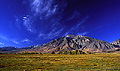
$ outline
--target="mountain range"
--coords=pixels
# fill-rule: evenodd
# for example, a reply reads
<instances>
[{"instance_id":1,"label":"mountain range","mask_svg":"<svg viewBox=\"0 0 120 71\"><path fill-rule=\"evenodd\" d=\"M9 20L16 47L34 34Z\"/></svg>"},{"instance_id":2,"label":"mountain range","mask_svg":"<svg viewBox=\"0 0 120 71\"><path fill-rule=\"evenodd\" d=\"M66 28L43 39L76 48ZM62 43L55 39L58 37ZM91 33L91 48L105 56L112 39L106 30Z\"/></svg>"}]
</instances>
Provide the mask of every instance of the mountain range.
<instances>
[{"instance_id":1,"label":"mountain range","mask_svg":"<svg viewBox=\"0 0 120 71\"><path fill-rule=\"evenodd\" d=\"M68 51L79 50L83 51L96 52L101 52L114 51L118 50L120 46L120 39L115 41L111 43L106 42L101 40L99 40L85 36L77 35L68 35L61 37L57 39L51 41L47 43L42 45L31 46L24 48L13 49L16 50L15 53L26 52L26 51L31 52L36 52L47 53L51 53L51 51L58 52L58 51L63 52L66 50ZM2 49L1 47L0 52L2 52L6 53L5 51L1 51ZM8 52L12 53L12 50L11 50Z\"/></svg>"}]
</instances>

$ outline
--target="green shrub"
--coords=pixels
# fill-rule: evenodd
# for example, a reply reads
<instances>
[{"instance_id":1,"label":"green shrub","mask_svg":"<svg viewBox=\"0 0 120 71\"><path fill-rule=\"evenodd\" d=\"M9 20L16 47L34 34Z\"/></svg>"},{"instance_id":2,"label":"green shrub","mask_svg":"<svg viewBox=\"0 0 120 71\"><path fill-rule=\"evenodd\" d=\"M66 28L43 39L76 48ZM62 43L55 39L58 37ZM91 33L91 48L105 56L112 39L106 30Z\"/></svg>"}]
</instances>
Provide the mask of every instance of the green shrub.
<instances>
[{"instance_id":1,"label":"green shrub","mask_svg":"<svg viewBox=\"0 0 120 71\"><path fill-rule=\"evenodd\" d=\"M40 51L38 54L42 54Z\"/></svg>"},{"instance_id":2,"label":"green shrub","mask_svg":"<svg viewBox=\"0 0 120 71\"><path fill-rule=\"evenodd\" d=\"M114 51L107 51L107 53L112 53L116 51Z\"/></svg>"},{"instance_id":3,"label":"green shrub","mask_svg":"<svg viewBox=\"0 0 120 71\"><path fill-rule=\"evenodd\" d=\"M82 53L78 50L77 54L81 54Z\"/></svg>"},{"instance_id":4,"label":"green shrub","mask_svg":"<svg viewBox=\"0 0 120 71\"><path fill-rule=\"evenodd\" d=\"M66 50L65 49L64 54L68 54L68 51Z\"/></svg>"},{"instance_id":5,"label":"green shrub","mask_svg":"<svg viewBox=\"0 0 120 71\"><path fill-rule=\"evenodd\" d=\"M52 50L51 54L55 54L54 50L53 52Z\"/></svg>"},{"instance_id":6,"label":"green shrub","mask_svg":"<svg viewBox=\"0 0 120 71\"><path fill-rule=\"evenodd\" d=\"M73 54L77 54L78 50L75 50L71 53Z\"/></svg>"},{"instance_id":7,"label":"green shrub","mask_svg":"<svg viewBox=\"0 0 120 71\"><path fill-rule=\"evenodd\" d=\"M91 52L87 51L88 54L94 54Z\"/></svg>"},{"instance_id":8,"label":"green shrub","mask_svg":"<svg viewBox=\"0 0 120 71\"><path fill-rule=\"evenodd\" d=\"M72 54L71 50L69 53L70 54Z\"/></svg>"},{"instance_id":9,"label":"green shrub","mask_svg":"<svg viewBox=\"0 0 120 71\"><path fill-rule=\"evenodd\" d=\"M59 50L57 54L61 54L61 52Z\"/></svg>"},{"instance_id":10,"label":"green shrub","mask_svg":"<svg viewBox=\"0 0 120 71\"><path fill-rule=\"evenodd\" d=\"M30 52L26 51L28 52L23 52L20 54L39 54L41 53L34 52Z\"/></svg>"}]
</instances>

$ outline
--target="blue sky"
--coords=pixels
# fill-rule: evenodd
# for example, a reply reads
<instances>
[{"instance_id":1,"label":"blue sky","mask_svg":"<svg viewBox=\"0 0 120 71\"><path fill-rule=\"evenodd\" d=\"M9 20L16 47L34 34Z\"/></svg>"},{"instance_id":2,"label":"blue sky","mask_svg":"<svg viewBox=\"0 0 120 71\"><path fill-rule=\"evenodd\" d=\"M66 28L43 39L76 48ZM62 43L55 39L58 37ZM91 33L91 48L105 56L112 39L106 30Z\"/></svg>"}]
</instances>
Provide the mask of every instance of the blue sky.
<instances>
[{"instance_id":1,"label":"blue sky","mask_svg":"<svg viewBox=\"0 0 120 71\"><path fill-rule=\"evenodd\" d=\"M111 42L120 38L120 0L11 0L13 1L7 0L4 0L0 1L0 47L5 46L9 46L24 47L32 45L43 44L48 42L59 37L65 36L65 35L69 34L78 35L82 35L98 39L103 40L109 42Z\"/></svg>"}]
</instances>

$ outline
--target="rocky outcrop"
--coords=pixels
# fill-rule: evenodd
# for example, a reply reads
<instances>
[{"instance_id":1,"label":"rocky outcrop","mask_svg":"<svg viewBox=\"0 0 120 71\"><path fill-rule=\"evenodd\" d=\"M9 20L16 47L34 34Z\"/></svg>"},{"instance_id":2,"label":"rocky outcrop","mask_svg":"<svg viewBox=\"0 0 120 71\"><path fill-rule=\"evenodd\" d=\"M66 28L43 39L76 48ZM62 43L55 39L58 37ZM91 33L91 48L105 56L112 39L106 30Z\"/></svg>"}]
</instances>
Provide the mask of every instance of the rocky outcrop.
<instances>
[{"instance_id":1,"label":"rocky outcrop","mask_svg":"<svg viewBox=\"0 0 120 71\"><path fill-rule=\"evenodd\" d=\"M62 51L69 50L67 51L78 50L86 51L95 52L99 52L114 51L115 49L115 47L111 44L101 40L99 40L85 36L73 35L66 35L66 36L59 38L47 43L48 44L45 44L42 46L35 49L37 51L39 51L45 53L50 53L52 51L58 52L59 51L64 52Z\"/></svg>"},{"instance_id":2,"label":"rocky outcrop","mask_svg":"<svg viewBox=\"0 0 120 71\"><path fill-rule=\"evenodd\" d=\"M116 47L120 47L120 39L117 40L113 42L110 43Z\"/></svg>"}]
</instances>

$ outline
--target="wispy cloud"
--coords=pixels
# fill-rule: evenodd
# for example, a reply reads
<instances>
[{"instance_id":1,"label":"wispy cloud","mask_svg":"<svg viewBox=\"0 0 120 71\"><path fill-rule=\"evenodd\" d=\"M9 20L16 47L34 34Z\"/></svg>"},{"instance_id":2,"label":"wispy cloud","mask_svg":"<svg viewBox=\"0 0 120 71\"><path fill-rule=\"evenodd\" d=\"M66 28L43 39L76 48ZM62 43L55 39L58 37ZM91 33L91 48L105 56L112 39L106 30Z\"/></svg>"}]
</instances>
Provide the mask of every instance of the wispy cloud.
<instances>
[{"instance_id":1,"label":"wispy cloud","mask_svg":"<svg viewBox=\"0 0 120 71\"><path fill-rule=\"evenodd\" d=\"M12 42L16 44L19 44L19 42L13 39L11 39L5 36L0 34L0 38L6 41L8 41Z\"/></svg>"},{"instance_id":2,"label":"wispy cloud","mask_svg":"<svg viewBox=\"0 0 120 71\"><path fill-rule=\"evenodd\" d=\"M60 7L62 12L62 8L66 6L68 4L63 0L59 2L55 0L46 0L48 1L44 0L33 0L31 1L30 2L30 6L32 11L34 15L39 15L40 17L40 19L42 19L50 16L56 13L59 9Z\"/></svg>"},{"instance_id":3,"label":"wispy cloud","mask_svg":"<svg viewBox=\"0 0 120 71\"><path fill-rule=\"evenodd\" d=\"M70 29L73 30L78 30L80 26L80 25L84 24L84 23L89 17L90 16L86 16L83 20L78 22L78 24L77 24Z\"/></svg>"},{"instance_id":4,"label":"wispy cloud","mask_svg":"<svg viewBox=\"0 0 120 71\"><path fill-rule=\"evenodd\" d=\"M78 35L85 35L89 33L90 32L85 32L81 33L76 34Z\"/></svg>"},{"instance_id":5,"label":"wispy cloud","mask_svg":"<svg viewBox=\"0 0 120 71\"><path fill-rule=\"evenodd\" d=\"M26 38L24 39L20 42L27 43L31 43L32 41Z\"/></svg>"},{"instance_id":6,"label":"wispy cloud","mask_svg":"<svg viewBox=\"0 0 120 71\"><path fill-rule=\"evenodd\" d=\"M91 30L89 31L91 32L99 29L103 29L105 27L111 26L116 23L109 23L107 24L102 24L101 26L101 24L98 26L97 26Z\"/></svg>"},{"instance_id":7,"label":"wispy cloud","mask_svg":"<svg viewBox=\"0 0 120 71\"><path fill-rule=\"evenodd\" d=\"M48 39L46 38L50 39L55 37L58 36L59 32L60 34L63 29L62 27L65 27L61 24L60 20L62 19L62 14L64 10L67 5L67 2L64 0L59 1L53 0L46 0L48 1L42 0L33 0L28 2L30 2L30 4L31 14L29 15L33 18L31 20L30 17L24 17L24 24L30 28L27 29L32 32L31 28L34 27L30 25L36 24L31 21L36 21L36 18L39 19L39 24L40 26L44 24L44 28L42 27L39 28L39 30L35 29L39 32L38 36L39 34L39 37L44 37L44 39ZM49 28L49 31L50 32L46 32L44 31L48 31L48 29L43 29L45 28ZM30 22L29 24L27 23ZM57 14L57 18L56 16ZM56 27L57 25L57 29Z\"/></svg>"},{"instance_id":8,"label":"wispy cloud","mask_svg":"<svg viewBox=\"0 0 120 71\"><path fill-rule=\"evenodd\" d=\"M45 0L34 0L31 2L31 8L35 15L38 15L38 14L41 16L46 12L45 16L48 16L54 13L55 11L54 8L53 9L51 9L51 5L52 5L52 0L47 0L46 2ZM43 18L41 17L41 18ZM56 8L56 7L55 7Z\"/></svg>"},{"instance_id":9,"label":"wispy cloud","mask_svg":"<svg viewBox=\"0 0 120 71\"><path fill-rule=\"evenodd\" d=\"M31 32L35 33L36 31L33 25L33 21L35 21L31 19L35 19L31 16L29 15L24 15L22 18L18 16L14 15L16 27L19 29L23 28L23 25L26 29L27 30Z\"/></svg>"},{"instance_id":10,"label":"wispy cloud","mask_svg":"<svg viewBox=\"0 0 120 71\"><path fill-rule=\"evenodd\" d=\"M60 29L56 31L55 32L53 28L53 32L52 30L51 32L46 35L48 36L44 38L47 39L52 39L60 35L60 34L64 29L64 27Z\"/></svg>"},{"instance_id":11,"label":"wispy cloud","mask_svg":"<svg viewBox=\"0 0 120 71\"><path fill-rule=\"evenodd\" d=\"M38 37L40 38L45 36L47 34L40 33Z\"/></svg>"},{"instance_id":12,"label":"wispy cloud","mask_svg":"<svg viewBox=\"0 0 120 71\"><path fill-rule=\"evenodd\" d=\"M23 19L23 24L26 28L28 31L35 33L35 29L34 29L31 16L27 15L28 16L24 16Z\"/></svg>"},{"instance_id":13,"label":"wispy cloud","mask_svg":"<svg viewBox=\"0 0 120 71\"><path fill-rule=\"evenodd\" d=\"M40 39L41 37L45 39L52 39L60 35L61 32L62 34L62 30L63 31L65 27L62 28L56 31L55 29L54 29L50 32L47 34L40 33L39 36Z\"/></svg>"},{"instance_id":14,"label":"wispy cloud","mask_svg":"<svg viewBox=\"0 0 120 71\"><path fill-rule=\"evenodd\" d=\"M85 32L85 33L78 34L80 33L79 29L80 30L81 25L85 23L85 22L89 17L90 16L86 16L82 21L78 21L78 23L71 27L65 34L66 35L71 33L75 33L80 35L84 35L88 33Z\"/></svg>"},{"instance_id":15,"label":"wispy cloud","mask_svg":"<svg viewBox=\"0 0 120 71\"><path fill-rule=\"evenodd\" d=\"M46 0L48 1L42 0L29 0L29 6L31 11L30 11L29 15L23 16L23 24L26 28L29 31L38 35L39 37L39 38L50 39L54 38L62 34L62 35L66 33L66 34L73 33L73 32L77 34L81 33L79 31L82 24L85 23L85 22L88 18L88 16L87 16L82 19L81 16L80 11L76 10L75 10L70 13L72 14L68 16L64 18L64 16L63 18L65 8L67 5L67 1L63 0L59 1L60 0ZM71 27L70 25L68 29L68 25L65 25L69 23L73 25ZM38 27L39 25L39 29ZM72 21L74 22L71 22Z\"/></svg>"},{"instance_id":16,"label":"wispy cloud","mask_svg":"<svg viewBox=\"0 0 120 71\"><path fill-rule=\"evenodd\" d=\"M49 26L49 28L54 29L54 28L56 24L60 24L59 22L62 18L61 19L62 15L60 14L62 14L64 10L67 5L67 2L64 0L59 1L53 0L46 0L48 1L42 0L28 0L29 2L29 6L31 11L30 11L28 15L24 15L22 18L22 22L24 27L30 32L35 33L41 32L41 30L43 31L41 28L40 30L41 27L38 29L39 28L35 28L38 24L38 22L40 27L42 24L42 27L44 23L45 24L48 26L44 26L44 28L48 28L46 27ZM19 22L20 18L19 20L17 16L16 19L16 23L19 23ZM17 28L20 28L19 25L20 24L16 25L19 27ZM52 24L53 24L54 22L54 25L49 25ZM22 3L25 4L27 3ZM59 17L58 15L59 13ZM57 18L56 16L57 14Z\"/></svg>"},{"instance_id":17,"label":"wispy cloud","mask_svg":"<svg viewBox=\"0 0 120 71\"><path fill-rule=\"evenodd\" d=\"M0 45L4 45L5 44L0 42Z\"/></svg>"},{"instance_id":18,"label":"wispy cloud","mask_svg":"<svg viewBox=\"0 0 120 71\"><path fill-rule=\"evenodd\" d=\"M22 22L20 18L19 20L19 17L15 15L14 16L15 20L15 24L19 30L20 28L21 30L21 24Z\"/></svg>"},{"instance_id":19,"label":"wispy cloud","mask_svg":"<svg viewBox=\"0 0 120 71\"><path fill-rule=\"evenodd\" d=\"M70 20L76 19L74 18L79 18L80 16L80 12L79 12L75 10L75 12L74 10L72 15L71 13L71 15L68 19L67 17L68 22Z\"/></svg>"},{"instance_id":20,"label":"wispy cloud","mask_svg":"<svg viewBox=\"0 0 120 71\"><path fill-rule=\"evenodd\" d=\"M14 43L17 44L19 44L19 42L14 40L10 40Z\"/></svg>"},{"instance_id":21,"label":"wispy cloud","mask_svg":"<svg viewBox=\"0 0 120 71\"><path fill-rule=\"evenodd\" d=\"M27 43L28 44L33 42L31 40L26 38L22 40L19 41L13 38L11 39L7 37L0 34L0 38L6 41L11 42L15 44L18 44ZM0 43L0 45L4 45L4 43Z\"/></svg>"},{"instance_id":22,"label":"wispy cloud","mask_svg":"<svg viewBox=\"0 0 120 71\"><path fill-rule=\"evenodd\" d=\"M9 39L1 34L0 33L0 38L4 40L9 40Z\"/></svg>"}]
</instances>

